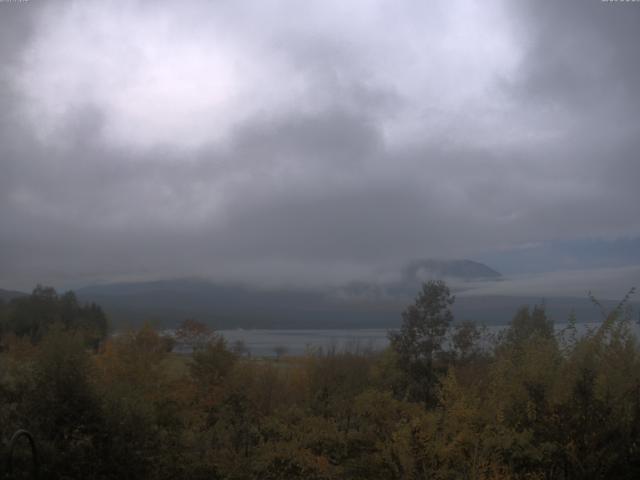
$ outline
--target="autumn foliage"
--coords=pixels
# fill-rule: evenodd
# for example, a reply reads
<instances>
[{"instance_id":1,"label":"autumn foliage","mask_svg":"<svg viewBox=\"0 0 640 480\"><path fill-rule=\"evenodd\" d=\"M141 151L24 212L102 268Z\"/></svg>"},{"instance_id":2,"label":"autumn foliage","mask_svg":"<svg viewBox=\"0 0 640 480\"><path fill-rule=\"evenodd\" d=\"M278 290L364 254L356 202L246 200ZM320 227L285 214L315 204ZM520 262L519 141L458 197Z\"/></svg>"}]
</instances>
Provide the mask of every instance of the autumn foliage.
<instances>
[{"instance_id":1,"label":"autumn foliage","mask_svg":"<svg viewBox=\"0 0 640 480\"><path fill-rule=\"evenodd\" d=\"M102 339L96 350L94 333L88 336L78 324L53 321L43 331L28 329L22 335L4 330L0 355L0 438L4 443L15 429L28 428L37 439L42 456L43 478L60 479L356 479L556 479L637 478L640 473L640 349L624 304L606 315L598 326L584 334L572 318L565 330L556 330L542 307L522 307L502 334L493 337L471 324L455 323L448 309L454 300L445 284L431 282L404 312L402 328L391 336L391 347L382 352L328 350L301 357L251 358L235 354L219 336L194 320L183 323L181 335L195 345L193 356L171 354L165 338L149 325Z\"/></svg>"}]
</instances>

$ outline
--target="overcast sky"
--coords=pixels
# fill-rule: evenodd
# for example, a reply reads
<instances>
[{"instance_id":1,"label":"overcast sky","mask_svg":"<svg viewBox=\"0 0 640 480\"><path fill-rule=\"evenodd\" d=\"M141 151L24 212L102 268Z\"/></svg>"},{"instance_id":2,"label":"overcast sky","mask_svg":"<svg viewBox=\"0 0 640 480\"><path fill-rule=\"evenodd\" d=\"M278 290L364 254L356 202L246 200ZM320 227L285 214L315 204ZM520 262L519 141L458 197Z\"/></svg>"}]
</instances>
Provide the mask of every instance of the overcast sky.
<instances>
[{"instance_id":1,"label":"overcast sky","mask_svg":"<svg viewBox=\"0 0 640 480\"><path fill-rule=\"evenodd\" d=\"M66 286L121 279L197 276L265 283L337 283L381 275L414 258L493 259L498 267L517 272L606 267L606 275L637 260L640 247L640 52L640 3L599 1L356 1L55 1L0 2L0 288L29 288L38 282ZM591 242L598 266L570 246ZM627 257L612 255L620 245L631 246Z\"/></svg>"}]
</instances>

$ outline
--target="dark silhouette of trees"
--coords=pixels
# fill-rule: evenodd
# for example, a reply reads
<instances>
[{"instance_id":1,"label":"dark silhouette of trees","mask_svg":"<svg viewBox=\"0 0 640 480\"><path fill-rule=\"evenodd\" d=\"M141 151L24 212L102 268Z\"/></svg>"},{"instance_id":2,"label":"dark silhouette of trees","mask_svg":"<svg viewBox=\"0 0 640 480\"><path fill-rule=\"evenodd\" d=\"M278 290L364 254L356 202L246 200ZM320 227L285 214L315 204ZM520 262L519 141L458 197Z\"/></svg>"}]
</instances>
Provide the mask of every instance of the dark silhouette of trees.
<instances>
[{"instance_id":1,"label":"dark silhouette of trees","mask_svg":"<svg viewBox=\"0 0 640 480\"><path fill-rule=\"evenodd\" d=\"M0 317L0 334L4 335L11 334L21 337L26 337L33 343L38 343L54 325L59 325L67 331L80 333L86 345L96 348L108 333L108 322L106 316L100 307L93 303L83 305L79 303L75 294L70 291L59 296L54 288L38 285L29 296L14 298L3 308L4 312Z\"/></svg>"},{"instance_id":2,"label":"dark silhouette of trees","mask_svg":"<svg viewBox=\"0 0 640 480\"><path fill-rule=\"evenodd\" d=\"M554 338L554 329L553 322L547 317L544 305L535 305L532 310L527 306L521 307L513 318L509 327L506 331L506 335L505 339L508 344L517 345L523 344L534 337L549 339Z\"/></svg>"},{"instance_id":3,"label":"dark silhouette of trees","mask_svg":"<svg viewBox=\"0 0 640 480\"><path fill-rule=\"evenodd\" d=\"M437 378L442 369L442 356L444 343L453 319L451 308L455 299L448 287L443 281L431 281L423 284L422 289L417 296L414 304L407 307L402 314L403 322L399 331L389 333L390 345L396 353L399 368L405 373L407 380L406 393L409 399L424 402L428 405L435 401Z\"/></svg>"}]
</instances>

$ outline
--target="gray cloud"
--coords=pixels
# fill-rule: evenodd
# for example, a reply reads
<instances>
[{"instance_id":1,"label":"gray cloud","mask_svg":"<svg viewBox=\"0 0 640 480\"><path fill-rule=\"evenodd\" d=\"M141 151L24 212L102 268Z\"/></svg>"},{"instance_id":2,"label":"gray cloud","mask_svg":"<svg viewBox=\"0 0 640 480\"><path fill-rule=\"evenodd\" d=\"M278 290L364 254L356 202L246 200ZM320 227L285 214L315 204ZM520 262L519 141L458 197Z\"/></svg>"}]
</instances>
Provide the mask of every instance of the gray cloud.
<instances>
[{"instance_id":1,"label":"gray cloud","mask_svg":"<svg viewBox=\"0 0 640 480\"><path fill-rule=\"evenodd\" d=\"M263 3L221 2L145 3L65 2L51 6L33 2L0 4L0 85L0 284L25 288L39 281L71 286L98 280L196 275L264 283L333 283L374 276L414 257L470 257L533 243L596 237L640 236L637 180L640 176L637 106L637 5L596 2L453 2L376 2Z\"/></svg>"},{"instance_id":2,"label":"gray cloud","mask_svg":"<svg viewBox=\"0 0 640 480\"><path fill-rule=\"evenodd\" d=\"M530 296L534 292L542 298L551 298L561 296L587 299L590 291L599 299L622 300L631 287L640 277L640 267L636 266L613 268L589 269L549 272L542 274L524 275L508 277L502 281L471 284L463 285L467 289L458 295L462 297L492 295L519 296Z\"/></svg>"}]
</instances>

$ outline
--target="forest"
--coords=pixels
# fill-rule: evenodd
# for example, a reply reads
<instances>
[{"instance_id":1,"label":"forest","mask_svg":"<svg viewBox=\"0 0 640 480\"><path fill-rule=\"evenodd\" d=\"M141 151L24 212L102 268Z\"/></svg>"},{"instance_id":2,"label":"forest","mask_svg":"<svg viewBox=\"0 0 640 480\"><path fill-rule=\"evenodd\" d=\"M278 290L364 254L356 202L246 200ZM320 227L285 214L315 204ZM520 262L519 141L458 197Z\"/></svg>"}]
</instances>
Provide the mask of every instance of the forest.
<instances>
[{"instance_id":1,"label":"forest","mask_svg":"<svg viewBox=\"0 0 640 480\"><path fill-rule=\"evenodd\" d=\"M423 479L631 479L640 476L640 352L627 295L616 308L605 312L593 298L599 325L584 332L574 315L563 330L557 330L542 306L522 306L502 333L490 336L481 326L455 320L450 310L455 299L445 282L426 282L414 300L401 314L401 328L389 332L390 345L385 351L316 349L300 357L256 358L234 349L205 325L194 320L183 321L172 339L148 325L126 331L109 332L107 317L99 306L80 304L73 293L58 294L53 288L37 287L31 295L0 304L0 469L5 467L9 439L17 429L27 429L36 441L40 479L223 479L236 480ZM32 460L25 440L14 449L11 478L29 478ZM193 355L178 355L171 350L177 340L192 345Z\"/></svg>"}]
</instances>

